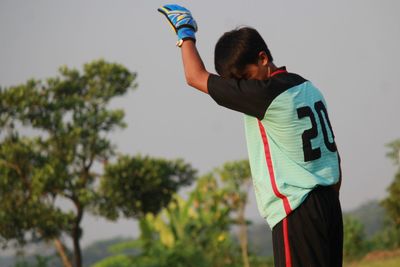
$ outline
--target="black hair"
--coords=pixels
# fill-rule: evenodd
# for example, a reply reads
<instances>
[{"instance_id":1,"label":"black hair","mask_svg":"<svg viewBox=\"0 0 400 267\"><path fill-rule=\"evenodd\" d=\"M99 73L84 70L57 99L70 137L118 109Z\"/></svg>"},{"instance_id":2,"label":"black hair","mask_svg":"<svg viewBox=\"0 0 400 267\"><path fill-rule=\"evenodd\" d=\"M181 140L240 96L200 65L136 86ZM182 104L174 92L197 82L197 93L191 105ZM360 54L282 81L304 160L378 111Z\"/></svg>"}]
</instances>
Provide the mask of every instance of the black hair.
<instances>
[{"instance_id":1,"label":"black hair","mask_svg":"<svg viewBox=\"0 0 400 267\"><path fill-rule=\"evenodd\" d=\"M225 33L222 35L216 44L214 54L214 62L217 73L221 76L227 78L241 78L245 67L249 64L257 64L260 52L264 51L268 58L269 62L273 61L272 56L265 42L259 33L255 29L248 27L241 27Z\"/></svg>"}]
</instances>

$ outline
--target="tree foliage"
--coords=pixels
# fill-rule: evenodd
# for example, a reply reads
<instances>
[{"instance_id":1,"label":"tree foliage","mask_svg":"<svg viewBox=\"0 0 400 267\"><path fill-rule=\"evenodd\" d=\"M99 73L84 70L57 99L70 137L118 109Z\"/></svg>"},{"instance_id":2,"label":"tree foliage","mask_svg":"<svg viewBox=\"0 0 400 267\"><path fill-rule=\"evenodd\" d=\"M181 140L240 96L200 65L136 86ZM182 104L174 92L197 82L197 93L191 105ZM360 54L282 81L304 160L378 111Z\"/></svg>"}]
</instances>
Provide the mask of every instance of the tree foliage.
<instances>
[{"instance_id":1,"label":"tree foliage","mask_svg":"<svg viewBox=\"0 0 400 267\"><path fill-rule=\"evenodd\" d=\"M364 254L367 248L367 244L365 239L364 228L362 223L356 219L350 216L344 216L344 220L343 224L344 226L344 230L343 255L345 259L350 260L356 259Z\"/></svg>"},{"instance_id":2,"label":"tree foliage","mask_svg":"<svg viewBox=\"0 0 400 267\"><path fill-rule=\"evenodd\" d=\"M92 171L94 163L112 156L115 152L107 134L112 131L125 126L123 119L125 113L121 110L110 110L107 105L113 97L125 94L128 90L136 87L134 81L137 75L120 65L99 60L85 65L82 74L78 70L65 67L59 68L59 76L42 81L33 79L24 84L4 89L0 92L0 128L6 136L1 145L0 172L0 182L5 190L0 196L0 202L4 207L0 216L1 234L3 243L13 238L23 244L27 234L44 239L53 239L65 233L73 238L75 265L80 267L81 261L79 240L82 234L80 224L85 210L96 203L95 181L98 175ZM55 204L58 199L65 199L71 202L75 209L68 211L63 211ZM20 137L23 132L21 128L37 131L37 136L33 138Z\"/></svg>"},{"instance_id":3,"label":"tree foliage","mask_svg":"<svg viewBox=\"0 0 400 267\"><path fill-rule=\"evenodd\" d=\"M109 138L110 133L125 126L123 109L110 109L109 104L112 99L125 94L136 87L136 74L121 65L98 60L84 65L83 71L63 67L59 69L59 75L44 81L31 79L25 84L0 89L0 133L2 137L0 147L0 242L6 246L11 240L15 240L20 244L34 240L56 240L57 247L65 266L72 266L66 256L65 247L57 240L64 235L71 237L73 242L74 265L78 267L82 264L80 241L82 234L81 222L85 212L101 210L105 206L116 210L108 210L108 217L114 217L120 211L127 213L125 207L131 205L144 211L156 212L169 201L171 194L181 186L190 184L195 171L182 161L171 161L141 157L120 156L116 163L107 165L104 175L102 166L114 159L118 151ZM60 209L59 201L70 202L71 209ZM119 192L131 199L122 207ZM110 192L108 186L116 192Z\"/></svg>"},{"instance_id":4,"label":"tree foliage","mask_svg":"<svg viewBox=\"0 0 400 267\"><path fill-rule=\"evenodd\" d=\"M198 179L196 187L187 200L175 195L170 203L157 216L150 213L140 219L140 228L141 234L138 240L124 244L118 245L119 249L125 249L130 246L139 249L139 254L131 259L131 266L139 266L144 267L157 266L161 267L174 266L183 267L230 266L223 263L233 263L235 254L231 251L235 248L228 231L232 221L229 216L231 210L224 199L224 195L213 175L208 175ZM115 256L104 260L96 264L95 267L112 266L119 266L117 261L126 262L126 257Z\"/></svg>"},{"instance_id":5,"label":"tree foliage","mask_svg":"<svg viewBox=\"0 0 400 267\"><path fill-rule=\"evenodd\" d=\"M241 207L247 202L247 187L250 180L250 173L248 161L241 161L229 162L198 179L194 188L185 199L175 194L169 204L156 215L148 213L140 218L140 237L136 240L112 246L117 255L97 263L94 267L105 267L118 266L120 261L122 266L130 260L130 266L150 267L154 266L161 267L165 266L190 267L212 266L216 267L229 266L243 266L241 257L240 248L231 234L231 226L243 223L246 225L246 220L238 220L239 211L245 210ZM247 260L247 264L255 263L251 266L271 266L263 259L250 255ZM134 248L138 250L138 256L128 256L121 254L128 248Z\"/></svg>"},{"instance_id":6,"label":"tree foliage","mask_svg":"<svg viewBox=\"0 0 400 267\"><path fill-rule=\"evenodd\" d=\"M387 190L388 194L386 198L381 202L382 206L384 207L389 218L386 224L386 232L387 232L385 236L391 238L384 238L391 247L400 247L400 139L398 139L389 144L387 145L390 150L387 155L396 164L397 168L393 182L389 186Z\"/></svg>"},{"instance_id":7,"label":"tree foliage","mask_svg":"<svg viewBox=\"0 0 400 267\"><path fill-rule=\"evenodd\" d=\"M225 163L222 167L217 169L216 173L217 172L224 183L226 192L231 195L230 199L232 200L231 206L234 208L237 214L236 219L239 226L239 231L238 238L240 243L243 263L244 267L248 267L250 266L248 254L248 234L247 223L245 217L245 210L247 203L248 193L251 183L251 173L249 164L248 160L240 160L242 161L229 162Z\"/></svg>"},{"instance_id":8,"label":"tree foliage","mask_svg":"<svg viewBox=\"0 0 400 267\"><path fill-rule=\"evenodd\" d=\"M99 213L110 219L117 219L121 214L127 218L140 218L149 213L156 214L170 202L172 196L181 186L190 185L195 178L196 172L190 165L179 159L173 161L160 158L152 158L139 155L134 157L124 156L119 157L116 163L106 165L104 174L100 184L101 202L99 209Z\"/></svg>"},{"instance_id":9,"label":"tree foliage","mask_svg":"<svg viewBox=\"0 0 400 267\"><path fill-rule=\"evenodd\" d=\"M24 243L26 239L26 233L30 231L30 237L34 239L39 236L44 238L49 239L59 236L62 231L68 229L73 220L73 215L68 213L64 213L61 209L53 205L55 199L55 195L50 188L56 191L58 186L52 175L54 170L51 165L51 161L42 151L42 147L40 143L37 139L20 138L16 136L10 136L3 141L0 147L0 237L4 246L7 240L14 239L20 243Z\"/></svg>"}]
</instances>

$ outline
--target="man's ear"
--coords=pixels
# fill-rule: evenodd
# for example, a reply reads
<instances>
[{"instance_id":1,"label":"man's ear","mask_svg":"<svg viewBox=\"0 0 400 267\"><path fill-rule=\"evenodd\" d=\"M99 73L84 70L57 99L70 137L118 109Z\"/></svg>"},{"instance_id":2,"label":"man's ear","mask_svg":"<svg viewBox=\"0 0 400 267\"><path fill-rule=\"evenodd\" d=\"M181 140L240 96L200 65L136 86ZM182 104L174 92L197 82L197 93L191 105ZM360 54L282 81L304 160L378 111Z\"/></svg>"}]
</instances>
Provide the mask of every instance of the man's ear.
<instances>
[{"instance_id":1,"label":"man's ear","mask_svg":"<svg viewBox=\"0 0 400 267\"><path fill-rule=\"evenodd\" d=\"M260 51L258 55L259 57L259 62L262 64L260 65L267 66L269 62L267 54L266 55L265 51L261 51L261 53Z\"/></svg>"}]
</instances>

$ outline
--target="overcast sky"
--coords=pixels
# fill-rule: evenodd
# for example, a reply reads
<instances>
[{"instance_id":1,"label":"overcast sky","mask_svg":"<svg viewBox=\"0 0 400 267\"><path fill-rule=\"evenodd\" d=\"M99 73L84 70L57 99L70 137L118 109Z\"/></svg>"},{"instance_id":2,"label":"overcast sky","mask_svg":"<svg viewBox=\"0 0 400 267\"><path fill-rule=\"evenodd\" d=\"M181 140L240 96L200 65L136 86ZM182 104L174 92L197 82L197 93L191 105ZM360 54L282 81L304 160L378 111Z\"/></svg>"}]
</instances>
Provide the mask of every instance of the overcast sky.
<instances>
[{"instance_id":1,"label":"overcast sky","mask_svg":"<svg viewBox=\"0 0 400 267\"><path fill-rule=\"evenodd\" d=\"M10 86L25 82L29 78L41 79L54 76L61 65L79 68L85 63L100 58L121 64L138 73L138 89L113 103L113 107L124 108L128 127L112 135L121 152L132 154L140 153L170 158L183 158L204 174L226 161L247 158L242 115L218 106L206 95L187 86L184 81L179 48L175 47L176 38L164 18L156 11L157 7L168 2L143 0L119 1L93 0L89 1L75 0L64 1L44 0L29 1L0 0L0 86ZM213 55L214 45L222 33L241 25L254 26L265 39L278 66L285 65L289 71L299 73L319 87L325 96L343 163L343 180L341 199L344 210L353 209L368 200L385 197L387 187L393 178L395 168L387 158L385 144L400 137L399 111L400 91L397 82L400 76L400 0L348 0L324 1L313 0L291 1L219 0L215 1L178 1L191 10L199 26L198 47L208 70L214 72ZM85 216L83 244L117 235L128 237L135 234L135 224L131 219L112 224ZM252 197L249 214L253 220L260 220Z\"/></svg>"}]
</instances>

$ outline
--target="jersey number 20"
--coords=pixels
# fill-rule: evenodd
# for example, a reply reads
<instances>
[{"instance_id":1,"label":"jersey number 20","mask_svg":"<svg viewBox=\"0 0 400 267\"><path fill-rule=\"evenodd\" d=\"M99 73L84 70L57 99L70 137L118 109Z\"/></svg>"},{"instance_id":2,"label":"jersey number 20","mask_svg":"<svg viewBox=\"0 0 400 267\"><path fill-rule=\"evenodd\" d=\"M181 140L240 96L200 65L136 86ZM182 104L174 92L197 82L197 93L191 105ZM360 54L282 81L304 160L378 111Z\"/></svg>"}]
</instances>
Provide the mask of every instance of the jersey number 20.
<instances>
[{"instance_id":1,"label":"jersey number 20","mask_svg":"<svg viewBox=\"0 0 400 267\"><path fill-rule=\"evenodd\" d=\"M310 119L312 127L304 131L302 135L302 139L304 156L304 161L306 162L318 159L321 157L321 151L320 147L313 148L312 145L311 140L318 136L318 128L316 119L313 111L310 106L305 106L297 109L298 118L301 119L307 117ZM334 152L337 150L336 145L334 139L334 135L325 105L322 101L319 101L314 104L314 108L317 114L321 127L325 145L329 151ZM328 125L332 138L332 143L329 139L327 129ZM325 120L327 124L325 124Z\"/></svg>"}]
</instances>

